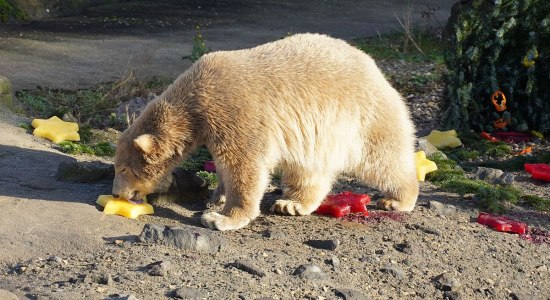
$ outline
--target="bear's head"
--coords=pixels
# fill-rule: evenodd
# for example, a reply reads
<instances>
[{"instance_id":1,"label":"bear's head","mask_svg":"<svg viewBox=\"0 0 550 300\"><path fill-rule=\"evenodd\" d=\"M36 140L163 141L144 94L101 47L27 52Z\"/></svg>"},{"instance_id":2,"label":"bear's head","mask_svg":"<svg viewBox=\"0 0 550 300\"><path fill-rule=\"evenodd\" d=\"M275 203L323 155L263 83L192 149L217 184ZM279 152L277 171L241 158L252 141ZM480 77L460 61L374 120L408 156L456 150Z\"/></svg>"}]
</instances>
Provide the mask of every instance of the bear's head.
<instances>
[{"instance_id":1,"label":"bear's head","mask_svg":"<svg viewBox=\"0 0 550 300\"><path fill-rule=\"evenodd\" d=\"M165 176L179 163L183 160L185 155L192 151L192 131L189 120L171 106L163 101L152 101L135 121L132 126L122 133L119 139L115 155L115 175L112 192L115 197L137 201L142 199L147 195L154 192L159 181Z\"/></svg>"}]
</instances>

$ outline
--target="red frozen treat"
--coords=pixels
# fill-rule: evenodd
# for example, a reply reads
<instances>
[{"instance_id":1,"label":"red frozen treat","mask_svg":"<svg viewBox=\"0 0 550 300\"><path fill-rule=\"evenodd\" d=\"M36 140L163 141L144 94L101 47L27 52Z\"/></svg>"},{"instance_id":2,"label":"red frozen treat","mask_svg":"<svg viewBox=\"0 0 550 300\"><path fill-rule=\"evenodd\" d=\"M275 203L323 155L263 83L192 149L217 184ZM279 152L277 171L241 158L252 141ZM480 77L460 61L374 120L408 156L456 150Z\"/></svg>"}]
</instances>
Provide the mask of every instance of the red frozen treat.
<instances>
[{"instance_id":1,"label":"red frozen treat","mask_svg":"<svg viewBox=\"0 0 550 300\"><path fill-rule=\"evenodd\" d=\"M500 140L492 136L486 132L482 131L484 132L481 132L481 137L483 137L485 139L490 141L491 142L497 142Z\"/></svg>"},{"instance_id":2,"label":"red frozen treat","mask_svg":"<svg viewBox=\"0 0 550 300\"><path fill-rule=\"evenodd\" d=\"M493 133L493 136L499 139L508 143L512 143L527 142L531 140L531 135L517 132L497 132Z\"/></svg>"},{"instance_id":3,"label":"red frozen treat","mask_svg":"<svg viewBox=\"0 0 550 300\"><path fill-rule=\"evenodd\" d=\"M371 200L369 196L365 194L355 194L348 191L339 194L333 195L328 195L326 199L322 203L316 211L317 214L327 215L331 215L337 218L342 217L351 213L362 213L367 216L368 212L366 205L370 203Z\"/></svg>"},{"instance_id":4,"label":"red frozen treat","mask_svg":"<svg viewBox=\"0 0 550 300\"><path fill-rule=\"evenodd\" d=\"M216 167L214 161L206 161L203 166L204 170L208 172L215 173L216 171Z\"/></svg>"},{"instance_id":5,"label":"red frozen treat","mask_svg":"<svg viewBox=\"0 0 550 300\"><path fill-rule=\"evenodd\" d=\"M536 179L545 181L550 182L550 165L541 163L539 164L524 164L525 170L530 173L531 173L533 179Z\"/></svg>"},{"instance_id":6,"label":"red frozen treat","mask_svg":"<svg viewBox=\"0 0 550 300\"><path fill-rule=\"evenodd\" d=\"M477 223L491 227L498 231L503 232L507 232L521 234L525 234L527 231L527 225L524 223L505 216L499 216L487 213L481 212L477 219Z\"/></svg>"}]
</instances>

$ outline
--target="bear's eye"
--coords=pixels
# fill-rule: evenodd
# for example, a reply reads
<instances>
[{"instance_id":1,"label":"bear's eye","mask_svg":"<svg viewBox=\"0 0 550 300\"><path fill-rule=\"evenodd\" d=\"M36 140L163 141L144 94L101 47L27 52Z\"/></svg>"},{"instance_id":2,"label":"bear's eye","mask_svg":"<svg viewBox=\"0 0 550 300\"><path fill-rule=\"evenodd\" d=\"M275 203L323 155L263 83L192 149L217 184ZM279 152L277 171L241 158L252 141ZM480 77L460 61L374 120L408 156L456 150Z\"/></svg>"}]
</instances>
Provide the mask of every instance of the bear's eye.
<instances>
[{"instance_id":1,"label":"bear's eye","mask_svg":"<svg viewBox=\"0 0 550 300\"><path fill-rule=\"evenodd\" d=\"M119 169L118 173L126 173L127 171L128 170L124 167L123 167Z\"/></svg>"}]
</instances>

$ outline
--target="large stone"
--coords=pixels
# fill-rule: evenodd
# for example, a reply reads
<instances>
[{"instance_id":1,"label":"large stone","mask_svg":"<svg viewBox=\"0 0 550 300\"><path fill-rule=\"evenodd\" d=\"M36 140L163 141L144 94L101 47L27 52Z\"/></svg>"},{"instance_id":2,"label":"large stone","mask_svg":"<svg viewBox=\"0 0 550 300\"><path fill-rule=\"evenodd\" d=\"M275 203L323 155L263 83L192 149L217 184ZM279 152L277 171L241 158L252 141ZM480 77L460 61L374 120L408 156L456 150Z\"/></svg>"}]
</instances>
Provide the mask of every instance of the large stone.
<instances>
[{"instance_id":1,"label":"large stone","mask_svg":"<svg viewBox=\"0 0 550 300\"><path fill-rule=\"evenodd\" d=\"M355 290L349 289L335 289L335 291L336 295L345 300L367 300L367 297L365 296L360 292Z\"/></svg>"},{"instance_id":2,"label":"large stone","mask_svg":"<svg viewBox=\"0 0 550 300\"><path fill-rule=\"evenodd\" d=\"M459 281L459 280L453 277L446 273L442 273L434 278L433 281L435 287L443 291L458 292L462 288L462 284Z\"/></svg>"},{"instance_id":3,"label":"large stone","mask_svg":"<svg viewBox=\"0 0 550 300\"><path fill-rule=\"evenodd\" d=\"M262 277L266 276L266 272L262 269L258 267L250 261L245 259L239 259L234 262L234 263L228 265L256 276Z\"/></svg>"},{"instance_id":4,"label":"large stone","mask_svg":"<svg viewBox=\"0 0 550 300\"><path fill-rule=\"evenodd\" d=\"M323 280L328 279L328 275L322 271L322 270L319 266L312 264L303 264L305 265L300 265L293 273L293 275L295 275L303 279L312 280Z\"/></svg>"},{"instance_id":5,"label":"large stone","mask_svg":"<svg viewBox=\"0 0 550 300\"><path fill-rule=\"evenodd\" d=\"M496 179L500 177L505 172L501 171L503 170L490 168L482 167L478 167L475 177L481 180L491 181Z\"/></svg>"},{"instance_id":6,"label":"large stone","mask_svg":"<svg viewBox=\"0 0 550 300\"><path fill-rule=\"evenodd\" d=\"M196 175L195 173L178 167L174 169L170 175L163 178L157 186L155 194L151 195L151 200L156 203L163 202L173 202L177 203L194 202L198 200L206 200L208 197L208 184L205 179Z\"/></svg>"},{"instance_id":7,"label":"large stone","mask_svg":"<svg viewBox=\"0 0 550 300\"><path fill-rule=\"evenodd\" d=\"M112 180L114 177L114 166L99 161L87 162L77 162L73 161L71 162L63 161L59 163L58 168L56 175L56 180L67 181L85 183L99 181L105 179Z\"/></svg>"},{"instance_id":8,"label":"large stone","mask_svg":"<svg viewBox=\"0 0 550 300\"><path fill-rule=\"evenodd\" d=\"M179 299L192 300L197 299L201 299L205 298L202 294L200 290L194 288L188 287L181 287L174 291L174 296Z\"/></svg>"},{"instance_id":9,"label":"large stone","mask_svg":"<svg viewBox=\"0 0 550 300\"><path fill-rule=\"evenodd\" d=\"M162 226L153 224L146 224L138 238L139 241L147 243L153 243L167 245L182 249L186 249L199 252L214 253L218 252L224 249L227 243L225 239L217 232L211 231L206 229L182 225L179 227Z\"/></svg>"},{"instance_id":10,"label":"large stone","mask_svg":"<svg viewBox=\"0 0 550 300\"><path fill-rule=\"evenodd\" d=\"M433 145L424 137L417 139L418 147L417 145L417 150L419 151L423 151L426 155L426 157L429 157L437 153L446 160L447 156L444 153L439 150Z\"/></svg>"}]
</instances>

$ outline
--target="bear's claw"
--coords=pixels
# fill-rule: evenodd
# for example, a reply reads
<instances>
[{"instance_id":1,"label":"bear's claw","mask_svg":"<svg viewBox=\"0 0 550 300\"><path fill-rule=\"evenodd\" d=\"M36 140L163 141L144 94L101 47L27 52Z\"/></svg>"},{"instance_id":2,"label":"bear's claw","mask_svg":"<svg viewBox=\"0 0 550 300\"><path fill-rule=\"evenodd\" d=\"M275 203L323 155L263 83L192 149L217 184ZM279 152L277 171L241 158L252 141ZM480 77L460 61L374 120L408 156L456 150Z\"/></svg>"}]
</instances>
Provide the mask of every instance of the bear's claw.
<instances>
[{"instance_id":1,"label":"bear's claw","mask_svg":"<svg viewBox=\"0 0 550 300\"><path fill-rule=\"evenodd\" d=\"M378 207L388 211L395 211L408 212L412 211L414 207L414 202L411 208L404 205L403 204L402 202L392 199L383 198L378 201L377 204Z\"/></svg>"},{"instance_id":2,"label":"bear's claw","mask_svg":"<svg viewBox=\"0 0 550 300\"><path fill-rule=\"evenodd\" d=\"M286 215L299 216L308 215L312 212L309 212L300 202L293 200L277 200L273 205L270 210L273 212L275 212Z\"/></svg>"},{"instance_id":3,"label":"bear's claw","mask_svg":"<svg viewBox=\"0 0 550 300\"><path fill-rule=\"evenodd\" d=\"M242 219L238 220L234 218L229 217L216 212L209 212L202 215L201 220L202 225L211 229L222 231L230 230L234 230L242 228L249 224L250 219Z\"/></svg>"}]
</instances>

